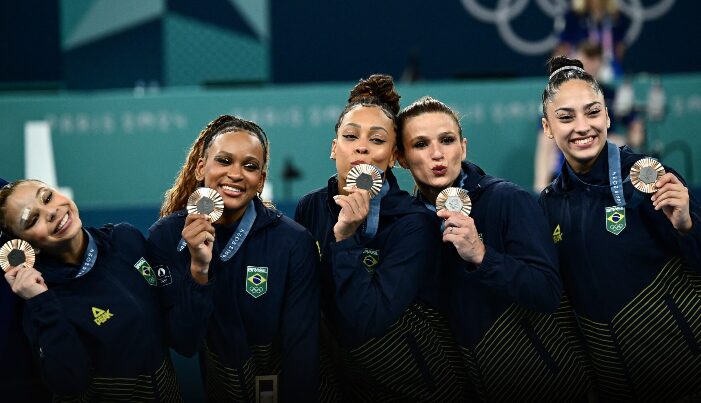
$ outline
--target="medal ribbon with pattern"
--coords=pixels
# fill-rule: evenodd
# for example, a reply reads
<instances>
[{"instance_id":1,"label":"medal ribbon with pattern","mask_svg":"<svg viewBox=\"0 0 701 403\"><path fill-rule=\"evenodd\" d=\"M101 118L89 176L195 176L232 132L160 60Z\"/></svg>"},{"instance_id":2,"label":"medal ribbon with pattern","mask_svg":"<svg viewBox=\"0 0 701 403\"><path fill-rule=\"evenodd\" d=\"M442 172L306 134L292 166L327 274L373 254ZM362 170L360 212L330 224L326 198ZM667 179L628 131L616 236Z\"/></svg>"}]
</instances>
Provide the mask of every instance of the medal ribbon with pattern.
<instances>
[{"instance_id":1,"label":"medal ribbon with pattern","mask_svg":"<svg viewBox=\"0 0 701 403\"><path fill-rule=\"evenodd\" d=\"M74 278L78 278L83 276L89 272L93 268L95 263L98 256L98 251L95 240L92 236L88 231L83 230L88 238L88 245L84 254L82 263L81 268Z\"/></svg>"},{"instance_id":2,"label":"medal ribbon with pattern","mask_svg":"<svg viewBox=\"0 0 701 403\"><path fill-rule=\"evenodd\" d=\"M572 169L568 163L565 164L571 176L579 182L589 187L596 188L610 189L612 195L617 206L622 207L626 207L626 201L623 192L623 183L629 181L630 177L623 181L621 175L620 150L616 145L607 141L608 153L609 186L603 185L594 185L583 181Z\"/></svg>"},{"instance_id":3,"label":"medal ribbon with pattern","mask_svg":"<svg viewBox=\"0 0 701 403\"><path fill-rule=\"evenodd\" d=\"M248 204L246 210L242 219L239 223L234 233L229 240L220 255L220 259L223 261L229 261L236 253L248 235L257 216L253 199ZM184 239L181 238L177 248L177 252L184 250L187 244Z\"/></svg>"},{"instance_id":4,"label":"medal ribbon with pattern","mask_svg":"<svg viewBox=\"0 0 701 403\"><path fill-rule=\"evenodd\" d=\"M229 240L226 246L219 256L222 261L227 261L233 257L236 253L250 232L257 215L253 199L248 204L245 214L237 227L234 233Z\"/></svg>"},{"instance_id":5,"label":"medal ribbon with pattern","mask_svg":"<svg viewBox=\"0 0 701 403\"><path fill-rule=\"evenodd\" d=\"M568 164L565 164L571 176L584 185L595 188L608 188L610 191L616 204L615 206L605 207L605 219L604 223L607 231L615 235L619 235L626 226L625 208L626 202L623 190L623 185L624 181L621 176L621 171L620 148L607 140L608 160L608 168L609 186L601 185L592 185L581 180ZM629 176L625 181L630 181Z\"/></svg>"},{"instance_id":6,"label":"medal ribbon with pattern","mask_svg":"<svg viewBox=\"0 0 701 403\"><path fill-rule=\"evenodd\" d=\"M385 180L380 191L377 195L370 200L370 206L368 215L366 219L366 225L364 235L371 238L376 235L379 224L379 219L381 199L388 193L389 189L389 184Z\"/></svg>"},{"instance_id":7,"label":"medal ribbon with pattern","mask_svg":"<svg viewBox=\"0 0 701 403\"><path fill-rule=\"evenodd\" d=\"M626 203L625 197L623 193L623 180L621 174L621 168L620 149L614 144L607 141L608 153L608 159L609 181L612 195L617 206L621 207L625 207Z\"/></svg>"}]
</instances>

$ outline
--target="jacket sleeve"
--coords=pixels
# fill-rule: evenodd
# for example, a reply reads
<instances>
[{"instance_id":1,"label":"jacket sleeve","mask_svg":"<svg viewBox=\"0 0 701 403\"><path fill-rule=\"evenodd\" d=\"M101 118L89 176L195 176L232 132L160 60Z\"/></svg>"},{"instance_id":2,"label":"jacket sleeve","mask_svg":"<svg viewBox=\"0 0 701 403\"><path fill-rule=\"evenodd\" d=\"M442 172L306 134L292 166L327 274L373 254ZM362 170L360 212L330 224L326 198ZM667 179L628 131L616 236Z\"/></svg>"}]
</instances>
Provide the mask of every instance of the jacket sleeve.
<instances>
[{"instance_id":1,"label":"jacket sleeve","mask_svg":"<svg viewBox=\"0 0 701 403\"><path fill-rule=\"evenodd\" d=\"M303 212L305 208L306 203L305 200L307 198L304 198L300 199L295 209L293 220L302 225L306 228L308 228L308 226L303 222L304 220L304 216Z\"/></svg>"},{"instance_id":2,"label":"jacket sleeve","mask_svg":"<svg viewBox=\"0 0 701 403\"><path fill-rule=\"evenodd\" d=\"M39 370L48 387L56 394L76 395L87 389L92 379L92 365L89 355L75 329L65 316L62 309L60 301L52 291L48 290L28 300L26 306L23 317L23 325L32 350L38 355Z\"/></svg>"},{"instance_id":3,"label":"jacket sleeve","mask_svg":"<svg viewBox=\"0 0 701 403\"><path fill-rule=\"evenodd\" d=\"M690 194L690 213L692 221L692 228L688 233L682 234L675 229L665 214L660 210L655 210L650 199L651 195L646 195L644 203L649 215L653 217L654 222L650 227L657 230L662 230L661 239L665 241L671 241L679 256L692 268L698 273L701 273L701 204ZM688 185L682 177L675 171L666 166L665 168L668 172L672 172L684 185L688 187Z\"/></svg>"},{"instance_id":4,"label":"jacket sleeve","mask_svg":"<svg viewBox=\"0 0 701 403\"><path fill-rule=\"evenodd\" d=\"M180 252L176 251L181 228L177 230L170 228L174 222L165 223L159 222L150 228L147 246L153 267L157 271L161 267L168 271L172 277L172 283L160 286L161 298L165 316L165 326L168 343L176 352L188 357L193 356L204 342L209 319L213 311L212 294L213 280L206 285L200 285L193 280L189 270L190 257L187 249Z\"/></svg>"},{"instance_id":5,"label":"jacket sleeve","mask_svg":"<svg viewBox=\"0 0 701 403\"><path fill-rule=\"evenodd\" d=\"M406 215L394 223L387 237L388 241L379 246L379 261L372 268L363 263L365 247L376 248L372 241L363 241L359 234L339 242L330 244L328 257L335 290L335 304L344 328L350 329L352 338L362 340L383 335L389 327L397 321L403 313L417 298L422 281L427 278L437 259L439 247L439 234L432 218L427 214Z\"/></svg>"},{"instance_id":6,"label":"jacket sleeve","mask_svg":"<svg viewBox=\"0 0 701 403\"><path fill-rule=\"evenodd\" d=\"M486 239L486 253L482 263L475 271L468 271L475 266L465 263L464 276L478 276L482 283L503 297L525 308L542 313L553 313L559 304L562 290L562 285L558 271L556 250L548 234L547 225L541 210L530 194L520 189L505 197L501 206L501 222L487 224L501 227L495 231L501 231L501 245L490 245L489 239Z\"/></svg>"},{"instance_id":7,"label":"jacket sleeve","mask_svg":"<svg viewBox=\"0 0 701 403\"><path fill-rule=\"evenodd\" d=\"M680 234L678 231L674 231L674 237L680 250L680 252L686 263L690 265L696 272L701 274L701 206L697 203L691 205L692 230L685 234Z\"/></svg>"},{"instance_id":8,"label":"jacket sleeve","mask_svg":"<svg viewBox=\"0 0 701 403\"><path fill-rule=\"evenodd\" d=\"M320 313L318 267L319 258L317 248L310 234L306 230L293 242L293 248L290 253L290 260L289 271L282 314L282 363L281 390L284 402L291 402L316 401L319 388L319 321Z\"/></svg>"}]
</instances>

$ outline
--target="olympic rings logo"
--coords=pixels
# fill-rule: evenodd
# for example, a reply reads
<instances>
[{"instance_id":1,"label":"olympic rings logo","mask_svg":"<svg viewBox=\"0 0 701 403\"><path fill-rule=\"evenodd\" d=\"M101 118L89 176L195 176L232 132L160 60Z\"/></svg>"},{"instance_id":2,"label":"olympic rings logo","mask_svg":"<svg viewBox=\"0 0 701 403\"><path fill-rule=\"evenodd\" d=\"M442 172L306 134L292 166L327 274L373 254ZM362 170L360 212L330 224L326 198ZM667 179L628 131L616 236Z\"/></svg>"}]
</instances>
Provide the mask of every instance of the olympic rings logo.
<instances>
[{"instance_id":1,"label":"olympic rings logo","mask_svg":"<svg viewBox=\"0 0 701 403\"><path fill-rule=\"evenodd\" d=\"M565 15L569 7L570 0L534 0L542 12L553 19L553 32L548 36L542 39L534 41L529 41L522 38L514 31L511 25L511 21L520 15L529 4L531 0L497 0L497 4L494 9L490 9L480 4L478 0L461 0L464 7L472 16L484 22L495 24L500 36L506 44L519 53L529 55L538 55L548 52L556 46L559 40L557 35L564 29L565 21ZM651 6L644 6L640 0L617 0L620 11L630 19L631 23L625 36L625 42L629 45L635 42L639 36L646 21L657 19L664 15L673 7L675 0L662 0Z\"/></svg>"}]
</instances>

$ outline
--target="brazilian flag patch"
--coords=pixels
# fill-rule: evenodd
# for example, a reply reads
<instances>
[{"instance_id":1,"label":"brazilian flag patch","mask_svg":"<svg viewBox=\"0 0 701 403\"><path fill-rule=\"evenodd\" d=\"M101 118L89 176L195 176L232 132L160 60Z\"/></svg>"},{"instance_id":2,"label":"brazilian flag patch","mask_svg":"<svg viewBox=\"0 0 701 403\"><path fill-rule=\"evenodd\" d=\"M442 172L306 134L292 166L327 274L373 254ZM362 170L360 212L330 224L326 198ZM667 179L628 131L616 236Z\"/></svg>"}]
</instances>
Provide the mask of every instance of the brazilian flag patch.
<instances>
[{"instance_id":1,"label":"brazilian flag patch","mask_svg":"<svg viewBox=\"0 0 701 403\"><path fill-rule=\"evenodd\" d=\"M605 207L606 217L605 222L607 231L615 235L618 235L625 229L626 225L625 208L620 206L615 206L611 207Z\"/></svg>"},{"instance_id":2,"label":"brazilian flag patch","mask_svg":"<svg viewBox=\"0 0 701 403\"><path fill-rule=\"evenodd\" d=\"M152 268L148 262L142 257L138 262L134 264L134 266L144 278L151 286L157 286L157 280L154 272Z\"/></svg>"},{"instance_id":3,"label":"brazilian flag patch","mask_svg":"<svg viewBox=\"0 0 701 403\"><path fill-rule=\"evenodd\" d=\"M364 249L361 259L364 266L367 272L372 273L374 272L376 266L379 262L379 250L371 249Z\"/></svg>"},{"instance_id":4,"label":"brazilian flag patch","mask_svg":"<svg viewBox=\"0 0 701 403\"><path fill-rule=\"evenodd\" d=\"M268 267L247 266L246 281L246 292L255 298L259 297L267 292L268 284Z\"/></svg>"}]
</instances>

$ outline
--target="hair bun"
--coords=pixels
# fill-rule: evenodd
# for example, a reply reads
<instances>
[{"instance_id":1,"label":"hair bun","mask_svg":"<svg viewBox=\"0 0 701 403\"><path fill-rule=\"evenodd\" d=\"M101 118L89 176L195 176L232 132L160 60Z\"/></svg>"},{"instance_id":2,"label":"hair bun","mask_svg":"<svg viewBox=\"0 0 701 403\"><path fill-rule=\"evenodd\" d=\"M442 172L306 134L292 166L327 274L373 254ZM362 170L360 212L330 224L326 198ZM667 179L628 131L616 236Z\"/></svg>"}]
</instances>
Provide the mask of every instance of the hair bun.
<instances>
[{"instance_id":1,"label":"hair bun","mask_svg":"<svg viewBox=\"0 0 701 403\"><path fill-rule=\"evenodd\" d=\"M350 104L358 102L366 102L386 105L395 116L399 111L399 101L400 97L396 91L392 77L388 75L380 74L374 74L366 79L361 79L357 85L351 90L348 102Z\"/></svg>"},{"instance_id":2,"label":"hair bun","mask_svg":"<svg viewBox=\"0 0 701 403\"><path fill-rule=\"evenodd\" d=\"M561 56L555 56L549 59L547 63L548 69L548 75L550 75L558 69L565 67L573 66L578 67L583 69L583 65L581 61L576 59L571 59L565 56L559 55Z\"/></svg>"}]
</instances>

